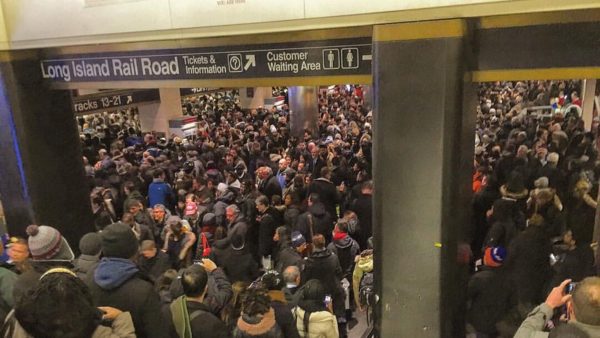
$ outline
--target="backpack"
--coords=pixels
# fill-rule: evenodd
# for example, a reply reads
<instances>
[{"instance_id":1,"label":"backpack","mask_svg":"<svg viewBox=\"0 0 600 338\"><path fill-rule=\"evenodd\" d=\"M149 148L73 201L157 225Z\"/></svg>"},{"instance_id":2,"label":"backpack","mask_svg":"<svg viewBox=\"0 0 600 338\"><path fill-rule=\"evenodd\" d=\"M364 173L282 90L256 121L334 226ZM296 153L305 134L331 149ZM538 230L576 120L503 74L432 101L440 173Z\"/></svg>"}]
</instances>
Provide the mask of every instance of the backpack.
<instances>
[{"instance_id":1,"label":"backpack","mask_svg":"<svg viewBox=\"0 0 600 338\"><path fill-rule=\"evenodd\" d=\"M375 304L375 296L374 281L374 277L373 272L367 272L363 274L363 275L360 281L359 288L359 300L361 305L368 307Z\"/></svg>"}]
</instances>

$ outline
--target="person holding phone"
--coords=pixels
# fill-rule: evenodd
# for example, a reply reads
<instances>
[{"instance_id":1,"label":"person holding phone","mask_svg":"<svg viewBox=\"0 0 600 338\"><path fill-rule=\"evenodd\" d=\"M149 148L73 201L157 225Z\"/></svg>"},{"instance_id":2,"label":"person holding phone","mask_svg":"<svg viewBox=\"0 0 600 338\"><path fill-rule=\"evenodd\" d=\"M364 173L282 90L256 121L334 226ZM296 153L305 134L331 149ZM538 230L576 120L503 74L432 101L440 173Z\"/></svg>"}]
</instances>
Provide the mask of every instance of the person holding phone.
<instances>
[{"instance_id":1,"label":"person holding phone","mask_svg":"<svg viewBox=\"0 0 600 338\"><path fill-rule=\"evenodd\" d=\"M292 311L296 320L296 324L300 337L305 338L321 337L328 338L338 338L339 334L336 316L332 312L332 306L331 297L326 294L325 286L318 280L312 279L307 282L303 287L299 303Z\"/></svg>"},{"instance_id":2,"label":"person holding phone","mask_svg":"<svg viewBox=\"0 0 600 338\"><path fill-rule=\"evenodd\" d=\"M514 336L516 338L539 337L548 337L549 333L544 331L548 320L553 317L554 310L566 304L567 317L568 319L567 326L573 326L585 332L590 337L600 337L600 277L588 277L576 285L569 294L568 286L572 283L570 279L564 281L550 292L545 302L531 311Z\"/></svg>"}]
</instances>

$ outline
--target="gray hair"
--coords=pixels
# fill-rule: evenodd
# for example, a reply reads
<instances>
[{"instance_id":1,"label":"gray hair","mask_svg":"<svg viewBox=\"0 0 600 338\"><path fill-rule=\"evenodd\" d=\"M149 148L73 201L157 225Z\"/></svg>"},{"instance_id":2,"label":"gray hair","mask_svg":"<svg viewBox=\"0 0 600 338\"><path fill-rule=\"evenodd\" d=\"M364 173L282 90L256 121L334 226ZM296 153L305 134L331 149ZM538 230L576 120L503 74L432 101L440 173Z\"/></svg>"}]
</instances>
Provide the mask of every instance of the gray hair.
<instances>
[{"instance_id":1,"label":"gray hair","mask_svg":"<svg viewBox=\"0 0 600 338\"><path fill-rule=\"evenodd\" d=\"M241 212L238 206L234 204L232 204L228 206L227 205L226 210L232 210L235 215L239 215Z\"/></svg>"},{"instance_id":2,"label":"gray hair","mask_svg":"<svg viewBox=\"0 0 600 338\"><path fill-rule=\"evenodd\" d=\"M296 283L297 280L300 275L300 271L298 267L294 265L290 266L289 266L284 270L283 274L283 278L286 283Z\"/></svg>"}]
</instances>

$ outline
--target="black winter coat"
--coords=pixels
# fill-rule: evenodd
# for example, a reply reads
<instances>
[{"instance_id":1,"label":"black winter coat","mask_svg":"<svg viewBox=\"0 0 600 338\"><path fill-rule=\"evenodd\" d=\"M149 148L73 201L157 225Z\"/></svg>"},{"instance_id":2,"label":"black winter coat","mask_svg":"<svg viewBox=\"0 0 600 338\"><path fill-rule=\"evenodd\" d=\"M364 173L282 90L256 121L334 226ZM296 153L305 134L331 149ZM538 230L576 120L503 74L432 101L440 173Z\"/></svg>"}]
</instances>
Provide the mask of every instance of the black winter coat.
<instances>
[{"instance_id":1,"label":"black winter coat","mask_svg":"<svg viewBox=\"0 0 600 338\"><path fill-rule=\"evenodd\" d=\"M484 270L476 273L470 278L468 286L468 298L470 305L467 314L467 320L478 332L493 336L496 334L496 329L495 324L501 320L515 304L516 300L511 296L514 294L507 271L503 267L497 268L490 268L484 267Z\"/></svg>"},{"instance_id":2,"label":"black winter coat","mask_svg":"<svg viewBox=\"0 0 600 338\"><path fill-rule=\"evenodd\" d=\"M308 195L315 193L319 195L320 199L328 213L334 217L338 216L337 215L336 206L340 201L340 195L335 185L330 181L324 178L318 178L312 182L308 188Z\"/></svg>"},{"instance_id":3,"label":"black winter coat","mask_svg":"<svg viewBox=\"0 0 600 338\"><path fill-rule=\"evenodd\" d=\"M308 211L299 216L297 222L295 230L300 231L308 242L312 242L310 227L309 215L312 215L313 235L320 234L324 235L328 242L331 241L333 226L334 221L331 215L326 210L322 203L316 203L309 207Z\"/></svg>"},{"instance_id":4,"label":"black winter coat","mask_svg":"<svg viewBox=\"0 0 600 338\"><path fill-rule=\"evenodd\" d=\"M541 303L546 294L544 288L545 285L551 275L551 268L549 264L549 256L551 252L551 242L542 226L530 226L513 240L507 251L506 267L510 272L512 280L514 281L520 302L533 304Z\"/></svg>"},{"instance_id":5,"label":"black winter coat","mask_svg":"<svg viewBox=\"0 0 600 338\"><path fill-rule=\"evenodd\" d=\"M369 238L373 235L372 222L372 195L359 194L361 195L356 199L353 202L350 209L355 212L358 218L360 229L356 237L358 243L363 250L367 249L367 242Z\"/></svg>"},{"instance_id":6,"label":"black winter coat","mask_svg":"<svg viewBox=\"0 0 600 338\"><path fill-rule=\"evenodd\" d=\"M155 290L151 280L141 273L137 274L116 288L111 290L106 290L99 287L93 280L94 272L88 274L88 278L84 281L89 288L94 302L98 306L107 306L114 307L121 310L130 312L132 317L137 337L142 338L161 338L168 337L168 331L162 321L161 304L159 296Z\"/></svg>"},{"instance_id":7,"label":"black winter coat","mask_svg":"<svg viewBox=\"0 0 600 338\"><path fill-rule=\"evenodd\" d=\"M296 324L296 321L292 313L290 308L286 304L285 295L283 291L269 291L269 295L271 299L271 307L274 309L276 322L281 329L283 334L283 338L299 338L299 335Z\"/></svg>"},{"instance_id":8,"label":"black winter coat","mask_svg":"<svg viewBox=\"0 0 600 338\"><path fill-rule=\"evenodd\" d=\"M259 268L258 264L247 249L235 250L230 247L223 254L219 260L222 267L229 280L233 283L238 281L249 282L253 282L259 275Z\"/></svg>"},{"instance_id":9,"label":"black winter coat","mask_svg":"<svg viewBox=\"0 0 600 338\"><path fill-rule=\"evenodd\" d=\"M260 186L259 187L259 191L267 197L271 202L272 196L277 195L281 197L282 193L282 189L276 176L271 176L271 177L262 182Z\"/></svg>"},{"instance_id":10,"label":"black winter coat","mask_svg":"<svg viewBox=\"0 0 600 338\"><path fill-rule=\"evenodd\" d=\"M342 316L344 312L344 293L342 288L340 282L343 277L343 272L337 256L327 249L324 249L320 251L314 251L311 256L305 259L305 267L301 275L301 285L312 279L317 279L324 285L326 294L332 295L335 315Z\"/></svg>"},{"instance_id":11,"label":"black winter coat","mask_svg":"<svg viewBox=\"0 0 600 338\"><path fill-rule=\"evenodd\" d=\"M274 208L270 207L261 215L260 214L259 233L258 252L261 257L272 255L273 251L273 237L275 233L276 228L281 225L277 212Z\"/></svg>"},{"instance_id":12,"label":"black winter coat","mask_svg":"<svg viewBox=\"0 0 600 338\"><path fill-rule=\"evenodd\" d=\"M169 258L167 254L159 250L158 249L155 256L151 258L145 258L144 256L140 256L138 265L141 271L150 277L154 282L167 270L171 268L171 264Z\"/></svg>"}]
</instances>

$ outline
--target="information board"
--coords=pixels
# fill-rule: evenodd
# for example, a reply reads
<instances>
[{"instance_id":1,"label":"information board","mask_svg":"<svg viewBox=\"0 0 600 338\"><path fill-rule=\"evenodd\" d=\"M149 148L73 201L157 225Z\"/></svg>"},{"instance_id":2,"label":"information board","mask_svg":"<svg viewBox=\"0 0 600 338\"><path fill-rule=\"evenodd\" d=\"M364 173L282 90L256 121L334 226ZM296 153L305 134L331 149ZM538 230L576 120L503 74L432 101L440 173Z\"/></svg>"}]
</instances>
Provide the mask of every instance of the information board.
<instances>
[{"instance_id":1,"label":"information board","mask_svg":"<svg viewBox=\"0 0 600 338\"><path fill-rule=\"evenodd\" d=\"M358 38L239 46L203 48L135 51L61 56L57 58L48 58L41 61L41 71L44 78L52 82L87 82L149 80L222 79L280 77L330 76L339 75L367 75L371 73L371 37Z\"/></svg>"}]
</instances>

